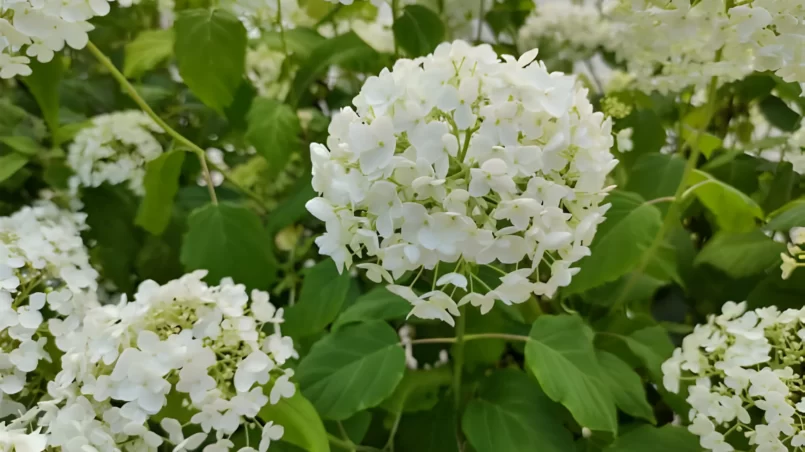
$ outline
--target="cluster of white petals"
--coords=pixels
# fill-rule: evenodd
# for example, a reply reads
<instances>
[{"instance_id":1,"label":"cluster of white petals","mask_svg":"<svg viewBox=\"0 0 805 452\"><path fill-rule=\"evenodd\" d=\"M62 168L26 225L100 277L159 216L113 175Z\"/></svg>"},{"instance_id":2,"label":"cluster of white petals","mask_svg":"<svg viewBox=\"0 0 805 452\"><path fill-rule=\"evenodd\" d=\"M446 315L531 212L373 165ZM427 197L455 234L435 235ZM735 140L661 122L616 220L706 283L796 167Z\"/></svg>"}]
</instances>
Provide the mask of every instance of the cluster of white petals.
<instances>
[{"instance_id":1,"label":"cluster of white petals","mask_svg":"<svg viewBox=\"0 0 805 452\"><path fill-rule=\"evenodd\" d=\"M799 450L805 445L805 423L802 416L805 411L805 389L802 372L805 350L805 309L789 309L781 312L775 307L762 308L745 312L746 304L728 302L723 306L721 315L709 317L707 324L697 325L692 333L684 338L682 344L662 366L664 385L668 390L676 393L682 389L687 392L687 401L691 406L689 430L700 437L701 446L709 450L728 452L747 440L754 451L774 451Z\"/></svg>"},{"instance_id":2,"label":"cluster of white petals","mask_svg":"<svg viewBox=\"0 0 805 452\"><path fill-rule=\"evenodd\" d=\"M283 98L288 92L290 88L290 79L283 80L282 77L283 66L286 58L284 53L280 50L275 50L264 43L260 43L252 47L248 48L246 56L246 70L247 76L257 91L261 96L273 98Z\"/></svg>"},{"instance_id":3,"label":"cluster of white petals","mask_svg":"<svg viewBox=\"0 0 805 452\"><path fill-rule=\"evenodd\" d=\"M600 49L613 50L614 40L609 21L605 18L596 6L590 5L583 5L562 1L554 1L537 5L535 10L527 19L519 31L519 43L522 48L532 48L538 46L548 39L561 50L563 58L571 60L590 57Z\"/></svg>"},{"instance_id":4,"label":"cluster of white petals","mask_svg":"<svg viewBox=\"0 0 805 452\"><path fill-rule=\"evenodd\" d=\"M611 16L615 20L617 53L627 64L639 88L647 91L656 90L662 92L677 91L690 86L704 87L714 76L722 83L740 79L754 71L773 71L787 81L805 82L805 52L803 45L805 38L805 10L800 0L756 0L749 2L729 2L722 0L681 1L677 0L615 0Z\"/></svg>"},{"instance_id":5,"label":"cluster of white petals","mask_svg":"<svg viewBox=\"0 0 805 452\"><path fill-rule=\"evenodd\" d=\"M325 23L318 27L317 31L324 37L331 38L352 31L370 46L379 52L394 53L394 38L392 27L394 20L392 8L389 3L382 1L376 4L376 12L368 17L364 14L348 16L344 18L340 18L331 24Z\"/></svg>"},{"instance_id":6,"label":"cluster of white petals","mask_svg":"<svg viewBox=\"0 0 805 452\"><path fill-rule=\"evenodd\" d=\"M169 445L176 450L193 450L205 444L207 452L230 450L235 446L230 438L237 430L259 424L262 430L258 451L262 452L283 435L284 427L256 419L260 409L294 395L295 387L290 381L293 371L282 367L288 359L297 357L291 339L281 335L282 310L270 304L268 293L254 290L249 297L244 286L224 279L219 286L209 286L202 281L206 271L197 271L162 285L149 280L141 284L130 303L124 296L118 304L91 307L77 324L61 323L56 343L61 353L61 370L47 385L48 395L22 420L15 422L44 435L48 446L68 452L94 451L156 451L160 446ZM170 414L183 412L188 419L173 419Z\"/></svg>"},{"instance_id":7,"label":"cluster of white petals","mask_svg":"<svg viewBox=\"0 0 805 452\"><path fill-rule=\"evenodd\" d=\"M31 74L30 62L32 57L43 63L51 61L55 52L62 50L66 45L74 49L81 49L87 45L88 39L87 32L94 28L87 21L96 16L105 16L110 10L109 0L14 0L0 2L0 78L11 78L18 75L26 76Z\"/></svg>"},{"instance_id":8,"label":"cluster of white petals","mask_svg":"<svg viewBox=\"0 0 805 452\"><path fill-rule=\"evenodd\" d=\"M360 264L372 279L392 283L407 272L436 268L436 286L452 285L469 293L458 304L470 303L487 312L498 299L507 304L524 302L533 295L551 296L559 287L566 286L578 269L570 266L590 253L588 247L609 205L604 205L606 176L617 163L609 151L613 144L610 120L596 112L572 76L548 72L543 64L533 62L537 50L527 52L519 60L505 55L501 61L489 45L473 47L462 41L441 44L432 55L412 60L399 59L392 69L367 79L354 103L356 109L345 108L333 116L326 145L312 143L313 187L321 196L308 202L307 209L326 224L326 233L315 240L321 253L332 257L340 271L365 254L373 261ZM458 312L455 302L441 289L417 296L409 287L389 287L415 305L412 313L422 318L438 318L452 324ZM511 267L510 271L501 270L500 285L484 290L483 283L472 276L474 268L485 265ZM439 272L439 262L454 270Z\"/></svg>"},{"instance_id":9,"label":"cluster of white petals","mask_svg":"<svg viewBox=\"0 0 805 452\"><path fill-rule=\"evenodd\" d=\"M71 189L75 191L80 187L97 187L104 183L115 185L126 182L128 187L136 194L144 194L143 180L145 175L145 164L161 155L164 150L154 134L164 132L153 120L144 113L132 110L100 115L92 118L92 124L79 132L68 148L67 162L75 174L69 181Z\"/></svg>"},{"instance_id":10,"label":"cluster of white petals","mask_svg":"<svg viewBox=\"0 0 805 452\"><path fill-rule=\"evenodd\" d=\"M85 310L98 304L95 298L97 272L90 266L88 255L80 236L81 230L85 229L84 215L61 210L51 202L41 202L33 207L27 207L8 217L0 217L0 418L19 413L23 407L20 403L35 400L44 390L43 374L36 372L42 361L52 361L45 349L49 338L59 338L64 330L61 325L76 324Z\"/></svg>"}]
</instances>

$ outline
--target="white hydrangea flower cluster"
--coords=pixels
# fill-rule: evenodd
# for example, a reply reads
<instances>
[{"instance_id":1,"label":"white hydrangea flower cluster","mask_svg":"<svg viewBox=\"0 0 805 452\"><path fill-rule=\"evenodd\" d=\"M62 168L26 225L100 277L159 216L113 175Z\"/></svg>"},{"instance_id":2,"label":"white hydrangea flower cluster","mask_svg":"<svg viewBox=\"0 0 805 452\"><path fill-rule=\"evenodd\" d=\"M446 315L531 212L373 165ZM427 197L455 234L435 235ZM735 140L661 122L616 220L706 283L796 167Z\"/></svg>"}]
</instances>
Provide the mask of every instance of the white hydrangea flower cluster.
<instances>
[{"instance_id":1,"label":"white hydrangea flower cluster","mask_svg":"<svg viewBox=\"0 0 805 452\"><path fill-rule=\"evenodd\" d=\"M802 37L805 33L805 11L800 0L756 0L749 2L726 2L722 0L703 0L695 2L671 0L615 0L612 16L617 23L616 44L619 56L626 62L640 89L648 91L673 92L691 86L704 87L712 77L718 77L720 84L740 79L754 71L774 71L787 81L805 82L805 53L802 49Z\"/></svg>"},{"instance_id":2,"label":"white hydrangea flower cluster","mask_svg":"<svg viewBox=\"0 0 805 452\"><path fill-rule=\"evenodd\" d=\"M177 450L192 450L207 442L206 452L228 450L234 446L229 437L246 424L262 424L262 437L258 450L263 452L284 433L283 427L269 422L263 424L256 417L263 407L294 395L296 387L289 381L294 371L282 368L288 359L297 357L291 339L281 335L279 325L283 320L283 312L272 305L266 292L253 291L249 297L244 286L225 279L219 286L210 287L202 281L206 271L197 271L163 285L148 280L140 285L133 301L95 307L86 312L81 323L58 337L57 344L62 353L61 370L47 386L50 399L41 401L36 409L39 414L30 417L30 424L46 435L48 446L71 452L91 450L104 451L154 451L163 444L169 444ZM169 399L189 412L187 420L180 421L164 415L155 418L168 404ZM271 381L274 385L265 394L263 386ZM263 329L270 324L274 327L271 334Z\"/></svg>"},{"instance_id":3,"label":"white hydrangea flower cluster","mask_svg":"<svg viewBox=\"0 0 805 452\"><path fill-rule=\"evenodd\" d=\"M672 357L662 365L664 385L670 392L680 392L683 380L691 383L687 389L687 402L692 406L689 430L700 437L700 445L706 449L722 452L734 451L734 436L743 435L758 452L797 450L805 446L805 423L802 416L805 411L805 388L802 384L803 344L805 337L805 309L791 309L781 312L774 306L745 312L746 303L727 302L723 307L721 315L709 317L706 324L696 326L693 333L684 338L681 348L676 349Z\"/></svg>"},{"instance_id":4,"label":"white hydrangea flower cluster","mask_svg":"<svg viewBox=\"0 0 805 452\"><path fill-rule=\"evenodd\" d=\"M87 45L88 39L87 32L94 28L88 21L95 16L105 16L110 10L109 0L80 0L46 1L16 0L0 3L0 78L7 79L19 75L24 76L31 75L30 58L34 58L43 63L51 61L55 52L62 50L65 44L74 49L81 49Z\"/></svg>"},{"instance_id":5,"label":"white hydrangea flower cluster","mask_svg":"<svg viewBox=\"0 0 805 452\"><path fill-rule=\"evenodd\" d=\"M561 49L563 58L570 60L589 58L601 48L608 50L613 50L614 43L612 30L609 23L596 6L575 4L571 2L553 1L542 4L538 4L535 10L526 20L519 32L519 43L522 48L532 48L538 45L542 40L549 39Z\"/></svg>"},{"instance_id":6,"label":"white hydrangea flower cluster","mask_svg":"<svg viewBox=\"0 0 805 452\"><path fill-rule=\"evenodd\" d=\"M284 97L288 92L290 88L290 77L286 80L281 80L282 70L285 59L285 54L281 51L276 50L263 43L259 43L255 47L251 47L247 50L246 59L246 72L249 79L261 96L280 99Z\"/></svg>"},{"instance_id":7,"label":"white hydrangea flower cluster","mask_svg":"<svg viewBox=\"0 0 805 452\"><path fill-rule=\"evenodd\" d=\"M340 270L351 265L354 255L361 259L364 252L378 262L359 264L373 280L392 283L406 272L436 269L441 261L455 270L437 276L436 286L452 285L470 293L458 304L471 303L486 313L498 299L507 304L525 302L532 294L552 296L558 287L566 286L578 269L570 266L589 253L588 247L609 205L600 205L606 195L605 178L617 163L609 151L613 144L610 119L592 109L586 90L577 86L574 78L560 73L549 73L541 62L533 62L538 51L529 51L519 59L504 55L502 62L488 44L474 47L462 41L441 44L432 55L412 60L399 59L392 69L367 79L354 103L356 110L347 107L333 116L326 145L312 143L313 187L321 196L308 202L307 209L326 224L326 233L315 240L321 253L332 257ZM438 289L418 297L409 287L393 286L389 288L414 304L413 314L423 318L437 318L453 324L458 311L450 295ZM483 290L484 283L474 275L473 267L490 265L502 273L500 286Z\"/></svg>"},{"instance_id":8,"label":"white hydrangea flower cluster","mask_svg":"<svg viewBox=\"0 0 805 452\"><path fill-rule=\"evenodd\" d=\"M805 227L794 227L789 232L790 242L786 241L787 245L788 253L781 253L782 262L781 266L782 274L782 279L788 279L795 270L801 267L805 267L805 251L801 246L805 245Z\"/></svg>"},{"instance_id":9,"label":"white hydrangea flower cluster","mask_svg":"<svg viewBox=\"0 0 805 452\"><path fill-rule=\"evenodd\" d=\"M317 29L321 35L328 38L332 38L350 31L354 32L365 42L370 46L379 52L394 53L394 38L392 27L394 20L392 8L389 3L380 1L376 6L376 13L369 18L359 15L349 16L343 19L339 18L334 24L324 23Z\"/></svg>"},{"instance_id":10,"label":"white hydrangea flower cluster","mask_svg":"<svg viewBox=\"0 0 805 452\"><path fill-rule=\"evenodd\" d=\"M61 210L51 202L42 202L32 207L27 207L8 217L0 217L0 418L19 413L23 408L19 401L34 402L45 389L45 376L37 372L40 362L52 360L45 350L49 337L59 338L67 326L77 324L85 309L98 304L93 292L97 287L97 272L90 266L88 255L80 236L81 230L85 229L85 215Z\"/></svg>"},{"instance_id":11,"label":"white hydrangea flower cluster","mask_svg":"<svg viewBox=\"0 0 805 452\"><path fill-rule=\"evenodd\" d=\"M136 194L144 194L143 180L145 175L145 164L161 155L164 150L154 134L164 132L150 117L140 111L130 110L101 115L92 118L92 125L80 131L69 146L68 151L67 162L76 174L69 181L72 192L77 191L79 187L97 187L104 183L116 185L126 182L129 188Z\"/></svg>"}]
</instances>

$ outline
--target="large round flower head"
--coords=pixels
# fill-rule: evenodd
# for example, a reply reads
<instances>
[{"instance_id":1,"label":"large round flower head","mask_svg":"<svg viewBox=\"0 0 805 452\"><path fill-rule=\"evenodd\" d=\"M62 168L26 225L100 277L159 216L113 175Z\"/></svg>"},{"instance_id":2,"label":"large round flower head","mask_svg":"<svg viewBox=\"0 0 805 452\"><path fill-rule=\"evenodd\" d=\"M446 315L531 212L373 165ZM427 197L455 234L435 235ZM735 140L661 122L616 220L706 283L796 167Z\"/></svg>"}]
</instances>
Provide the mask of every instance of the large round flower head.
<instances>
[{"instance_id":1,"label":"large round flower head","mask_svg":"<svg viewBox=\"0 0 805 452\"><path fill-rule=\"evenodd\" d=\"M143 181L146 163L159 157L163 151L162 146L153 134L164 132L150 117L139 111L125 111L97 116L92 119L92 125L80 131L70 145L68 151L67 161L75 173L70 182L71 189L76 190L79 186L96 187L104 183L119 184L126 182L129 188L136 194L144 194Z\"/></svg>"},{"instance_id":2,"label":"large round flower head","mask_svg":"<svg viewBox=\"0 0 805 452\"><path fill-rule=\"evenodd\" d=\"M81 49L87 45L88 39L87 32L94 28L87 21L95 16L105 16L110 10L109 0L67 0L56 2L17 0L0 3L0 78L11 78L19 75L26 76L31 74L30 58L34 58L43 63L51 61L55 52L61 51L66 45L74 49Z\"/></svg>"},{"instance_id":3,"label":"large round flower head","mask_svg":"<svg viewBox=\"0 0 805 452\"><path fill-rule=\"evenodd\" d=\"M722 0L681 1L675 0L616 0L612 16L618 23L617 43L618 55L625 60L639 87L644 90L677 91L690 86L704 87L715 76L723 83L740 79L754 71L774 71L787 81L805 82L805 53L802 49L804 9L800 0L757 0L750 2L726 2Z\"/></svg>"},{"instance_id":4,"label":"large round flower head","mask_svg":"<svg viewBox=\"0 0 805 452\"><path fill-rule=\"evenodd\" d=\"M66 335L60 346L63 351L62 370L48 387L50 395L56 402L40 404L40 408L48 413L40 424L48 435L49 446L77 452L87 445L101 451L154 449L165 442L181 448L194 449L204 442L224 442L238 429L254 422L261 408L294 394L295 386L288 380L294 373L281 367L288 359L297 357L291 339L281 335L282 310L274 309L266 292L254 291L248 295L244 286L225 279L219 286L209 286L202 281L206 271L197 271L163 285L148 280L140 285L131 303L123 298L119 304L99 307L86 312L82 327ZM168 403L169 398L186 409L188 419L154 418ZM263 446L282 435L282 427L268 423L263 426ZM274 326L272 333L264 330L266 323ZM262 387L273 380L270 393ZM201 432L190 436L192 430Z\"/></svg>"},{"instance_id":5,"label":"large round flower head","mask_svg":"<svg viewBox=\"0 0 805 452\"><path fill-rule=\"evenodd\" d=\"M517 59L504 55L502 62L489 45L473 47L462 41L441 44L432 55L413 60L399 59L392 69L367 79L352 107L341 110L333 117L326 146L312 143L313 187L321 196L308 202L307 208L326 224L327 232L316 240L321 253L332 257L340 270L365 252L372 261L358 266L368 269L370 278L392 282L405 273L436 268L440 262L451 263L452 273L440 275L437 286L452 284L469 292L462 302L472 302L486 312L497 298L508 304L524 302L533 294L551 296L558 287L567 285L575 271L571 265L589 253L588 246L608 206L600 205L605 196L604 179L617 162L609 151L613 143L610 120L593 111L585 90L577 86L573 77L547 71L542 63L535 63L536 49ZM415 304L413 314L426 318L440 318L451 324L458 311L448 295L437 290L417 298L409 288L391 287ZM485 289L482 282L472 282L472 268L483 264L503 268L500 286Z\"/></svg>"},{"instance_id":6,"label":"large round flower head","mask_svg":"<svg viewBox=\"0 0 805 452\"><path fill-rule=\"evenodd\" d=\"M97 287L97 272L90 266L88 255L80 236L80 231L85 228L83 215L61 210L51 202L42 202L32 207L27 207L8 217L0 217L0 419L12 414L17 414L21 408L19 402L34 403L45 389L45 375L40 372L40 361L51 361L51 357L44 349L50 337L59 340L64 326L77 324L84 310L98 304L93 292Z\"/></svg>"},{"instance_id":7,"label":"large round flower head","mask_svg":"<svg viewBox=\"0 0 805 452\"><path fill-rule=\"evenodd\" d=\"M727 302L723 307L721 315L709 317L706 324L696 326L693 333L684 338L682 344L662 366L664 385L669 391L678 392L684 388L691 408L689 430L700 437L700 443L705 449L728 452L737 449L747 450L745 444L747 437L752 450L763 451L800 450L805 444L805 424L802 417L805 412L805 390L803 386L802 353L805 337L805 309L791 309L781 312L773 306L745 312L746 303Z\"/></svg>"},{"instance_id":8,"label":"large round flower head","mask_svg":"<svg viewBox=\"0 0 805 452\"><path fill-rule=\"evenodd\" d=\"M566 1L553 1L542 4L538 4L519 31L519 40L521 47L532 48L548 39L556 48L561 57L570 60L581 58L588 58L602 48L610 50L613 45L612 32L609 22L604 18L598 8L592 5L580 5Z\"/></svg>"}]
</instances>

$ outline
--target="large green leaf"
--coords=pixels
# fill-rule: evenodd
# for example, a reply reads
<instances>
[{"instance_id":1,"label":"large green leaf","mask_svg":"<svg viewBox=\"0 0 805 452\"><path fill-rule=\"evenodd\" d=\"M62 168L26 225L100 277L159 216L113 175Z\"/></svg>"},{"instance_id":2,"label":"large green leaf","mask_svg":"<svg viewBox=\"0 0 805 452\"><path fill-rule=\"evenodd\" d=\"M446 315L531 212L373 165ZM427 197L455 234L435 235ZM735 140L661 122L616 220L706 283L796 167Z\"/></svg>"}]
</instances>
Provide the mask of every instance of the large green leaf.
<instances>
[{"instance_id":1,"label":"large green leaf","mask_svg":"<svg viewBox=\"0 0 805 452\"><path fill-rule=\"evenodd\" d=\"M161 235L170 222L174 199L179 187L179 178L184 160L184 152L175 150L163 154L159 157L147 163L144 184L146 193L141 203L135 220L136 224L155 235Z\"/></svg>"},{"instance_id":2,"label":"large green leaf","mask_svg":"<svg viewBox=\"0 0 805 452\"><path fill-rule=\"evenodd\" d=\"M59 88L64 70L64 63L60 55L56 54L50 62L46 63L40 63L34 59L30 64L32 70L32 74L26 77L22 78L23 83L27 86L40 108L43 117L51 133L54 138L58 132L59 126L59 107L60 103Z\"/></svg>"},{"instance_id":3,"label":"large green leaf","mask_svg":"<svg viewBox=\"0 0 805 452\"><path fill-rule=\"evenodd\" d=\"M683 196L695 194L698 198L714 215L720 229L730 232L746 232L755 228L757 219L763 219L763 212L756 202L737 189L699 170L694 170L686 182L689 187Z\"/></svg>"},{"instance_id":4,"label":"large green leaf","mask_svg":"<svg viewBox=\"0 0 805 452\"><path fill-rule=\"evenodd\" d=\"M416 4L406 6L403 10L402 15L395 20L393 26L393 33L396 44L404 50L411 57L423 56L433 52L438 45L444 40L445 28L439 16L429 8Z\"/></svg>"},{"instance_id":5,"label":"large green leaf","mask_svg":"<svg viewBox=\"0 0 805 452\"><path fill-rule=\"evenodd\" d=\"M644 419L653 423L657 423L652 408L647 401L645 388L639 375L626 363L613 354L599 350L596 355L603 370L603 379L611 391L618 408L631 416Z\"/></svg>"},{"instance_id":6,"label":"large green leaf","mask_svg":"<svg viewBox=\"0 0 805 452\"><path fill-rule=\"evenodd\" d=\"M405 354L395 331L388 325L380 320L346 327L328 335L316 343L297 368L296 378L305 396L309 399L324 418L336 420L345 419L359 411L376 406L391 395L402 378L405 367Z\"/></svg>"},{"instance_id":7,"label":"large green leaf","mask_svg":"<svg viewBox=\"0 0 805 452\"><path fill-rule=\"evenodd\" d=\"M403 318L411 311L412 305L402 298L390 292L385 287L378 287L360 297L342 313L338 317L334 325L335 329L349 323L374 320L390 320Z\"/></svg>"},{"instance_id":8,"label":"large green leaf","mask_svg":"<svg viewBox=\"0 0 805 452\"><path fill-rule=\"evenodd\" d=\"M29 160L29 157L18 153L12 153L0 156L0 182L5 181L26 165Z\"/></svg>"},{"instance_id":9,"label":"large green leaf","mask_svg":"<svg viewBox=\"0 0 805 452\"><path fill-rule=\"evenodd\" d=\"M698 438L693 434L687 431L686 427L668 425L658 428L646 425L635 429L620 437L613 443L605 449L605 452L696 452L704 450L698 445Z\"/></svg>"},{"instance_id":10,"label":"large green leaf","mask_svg":"<svg viewBox=\"0 0 805 452\"><path fill-rule=\"evenodd\" d=\"M123 72L126 77L136 78L158 66L158 65L172 56L174 48L174 35L172 29L160 29L156 30L145 30L139 34L135 39L127 43L125 47L125 59Z\"/></svg>"},{"instance_id":11,"label":"large green leaf","mask_svg":"<svg viewBox=\"0 0 805 452\"><path fill-rule=\"evenodd\" d=\"M509 369L496 371L483 381L478 397L469 402L462 420L462 429L469 442L477 452L523 452L537 450L549 452L564 452L573 450L572 434L563 427L559 414L562 408L549 399L536 383L525 374L517 370Z\"/></svg>"},{"instance_id":12,"label":"large green leaf","mask_svg":"<svg viewBox=\"0 0 805 452\"><path fill-rule=\"evenodd\" d=\"M280 399L276 405L267 404L260 412L258 417L265 422L271 421L283 426L285 430L283 435L282 440L300 447L309 452L326 452L330 450L327 434L321 419L312 404L297 390L293 397Z\"/></svg>"},{"instance_id":13,"label":"large green leaf","mask_svg":"<svg viewBox=\"0 0 805 452\"><path fill-rule=\"evenodd\" d=\"M297 303L287 308L283 328L284 332L296 338L310 335L322 331L336 318L347 296L350 283L349 272L339 273L332 259L325 259L305 271L302 286Z\"/></svg>"},{"instance_id":14,"label":"large green leaf","mask_svg":"<svg viewBox=\"0 0 805 452\"><path fill-rule=\"evenodd\" d=\"M797 130L800 124L800 115L790 108L784 101L777 97L773 96L768 96L759 103L760 111L769 122L776 127L784 131L791 132Z\"/></svg>"},{"instance_id":15,"label":"large green leaf","mask_svg":"<svg viewBox=\"0 0 805 452\"><path fill-rule=\"evenodd\" d=\"M456 427L455 410L449 398L443 398L432 411L407 414L403 416L395 439L396 451L435 452L459 452L458 442L454 433Z\"/></svg>"},{"instance_id":16,"label":"large green leaf","mask_svg":"<svg viewBox=\"0 0 805 452\"><path fill-rule=\"evenodd\" d=\"M542 315L534 322L525 349L526 365L536 377L545 393L553 400L565 406L581 426L598 431L617 432L617 418L615 402L603 376L593 345L593 333L580 317L573 315Z\"/></svg>"},{"instance_id":17,"label":"large green leaf","mask_svg":"<svg viewBox=\"0 0 805 452\"><path fill-rule=\"evenodd\" d=\"M268 162L271 175L275 175L284 169L292 154L301 150L301 141L299 137L301 133L301 126L296 112L289 105L265 98L258 98L253 102L247 118L248 126L246 138Z\"/></svg>"},{"instance_id":18,"label":"large green leaf","mask_svg":"<svg viewBox=\"0 0 805 452\"><path fill-rule=\"evenodd\" d=\"M640 359L655 383L661 384L663 375L661 369L662 363L672 356L674 347L666 330L660 326L652 326L632 332L629 336L618 335L619 338L624 341L631 352Z\"/></svg>"},{"instance_id":19,"label":"large green leaf","mask_svg":"<svg viewBox=\"0 0 805 452\"><path fill-rule=\"evenodd\" d=\"M42 154L47 151L46 149L33 139L27 136L7 136L3 137L0 137L0 142L7 146L16 152L28 156L36 156Z\"/></svg>"},{"instance_id":20,"label":"large green leaf","mask_svg":"<svg viewBox=\"0 0 805 452\"><path fill-rule=\"evenodd\" d=\"M788 203L770 215L770 219L765 228L770 231L775 231L788 232L791 228L799 226L805 226L805 199L799 199Z\"/></svg>"},{"instance_id":21,"label":"large green leaf","mask_svg":"<svg viewBox=\"0 0 805 452\"><path fill-rule=\"evenodd\" d=\"M290 105L295 106L302 104L305 99L309 98L309 87L333 65L355 70L373 68L381 58L376 51L362 40L353 32L349 32L331 39L327 39L315 47L305 62L297 72L286 101ZM362 72L376 72L367 70Z\"/></svg>"},{"instance_id":22,"label":"large green leaf","mask_svg":"<svg viewBox=\"0 0 805 452\"><path fill-rule=\"evenodd\" d=\"M220 113L232 103L236 91L242 80L245 69L245 59L247 39L246 29L237 17L222 9L191 9L179 12L174 26L176 38L174 48L180 75L192 92L204 103Z\"/></svg>"},{"instance_id":23,"label":"large green leaf","mask_svg":"<svg viewBox=\"0 0 805 452\"><path fill-rule=\"evenodd\" d=\"M707 242L694 261L695 265L708 264L722 271L731 277L736 279L750 276L761 273L777 264L780 259L780 253L785 251L785 245L774 241L759 230L737 234L722 232L716 235Z\"/></svg>"},{"instance_id":24,"label":"large green leaf","mask_svg":"<svg viewBox=\"0 0 805 452\"><path fill-rule=\"evenodd\" d=\"M222 278L231 277L237 283L242 283L251 288L267 289L275 278L276 264L268 238L264 233L259 219L256 214L244 207L229 203L221 203L217 205L210 204L194 210L188 220L188 231L182 246L181 261L187 270L205 269L209 271L207 278L209 282L217 284Z\"/></svg>"},{"instance_id":25,"label":"large green leaf","mask_svg":"<svg viewBox=\"0 0 805 452\"><path fill-rule=\"evenodd\" d=\"M284 35L279 31L264 31L259 39L271 48L277 50L282 51L285 46L289 52L298 58L304 59L308 58L315 47L324 41L327 40L312 28L298 27L296 28L284 31Z\"/></svg>"},{"instance_id":26,"label":"large green leaf","mask_svg":"<svg viewBox=\"0 0 805 452\"><path fill-rule=\"evenodd\" d=\"M798 186L800 178L799 174L794 171L793 165L789 162L780 162L775 170L767 193L761 205L765 212L772 212L782 207L792 199L793 189Z\"/></svg>"},{"instance_id":27,"label":"large green leaf","mask_svg":"<svg viewBox=\"0 0 805 452\"><path fill-rule=\"evenodd\" d=\"M648 201L660 198L673 196L682 180L685 164L684 160L674 155L654 153L644 155L639 158L629 172L629 177L625 189L638 194ZM658 206L667 208L670 203L663 203Z\"/></svg>"},{"instance_id":28,"label":"large green leaf","mask_svg":"<svg viewBox=\"0 0 805 452\"><path fill-rule=\"evenodd\" d=\"M606 199L613 204L607 213L605 222L601 224L590 248L592 253L580 262L581 271L575 276L567 289L567 293L578 293L617 279L631 271L639 264L645 252L650 246L661 226L662 221L660 213L656 206L645 203L639 195L628 192L615 192Z\"/></svg>"},{"instance_id":29,"label":"large green leaf","mask_svg":"<svg viewBox=\"0 0 805 452\"><path fill-rule=\"evenodd\" d=\"M403 378L392 395L382 403L381 407L393 414L398 414L404 412L426 411L431 409L439 402L439 388L449 385L453 379L450 366L442 366L426 370L407 370Z\"/></svg>"}]
</instances>

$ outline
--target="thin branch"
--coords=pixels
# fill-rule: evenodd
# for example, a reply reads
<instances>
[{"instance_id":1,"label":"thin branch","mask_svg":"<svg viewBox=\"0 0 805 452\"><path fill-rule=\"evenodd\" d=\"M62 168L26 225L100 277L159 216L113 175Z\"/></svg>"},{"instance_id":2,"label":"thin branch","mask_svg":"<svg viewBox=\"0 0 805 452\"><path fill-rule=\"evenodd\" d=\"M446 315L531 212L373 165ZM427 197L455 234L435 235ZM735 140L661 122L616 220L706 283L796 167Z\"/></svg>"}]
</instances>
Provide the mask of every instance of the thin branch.
<instances>
[{"instance_id":1,"label":"thin branch","mask_svg":"<svg viewBox=\"0 0 805 452\"><path fill-rule=\"evenodd\" d=\"M207 163L206 153L204 150L172 128L156 114L125 77L115 66L107 56L101 52L91 41L86 45L90 51L98 60L107 69L139 107L169 135L177 141L188 148L196 154L200 161L202 169L207 185L212 204L218 204L218 202L211 176Z\"/></svg>"},{"instance_id":2,"label":"thin branch","mask_svg":"<svg viewBox=\"0 0 805 452\"><path fill-rule=\"evenodd\" d=\"M463 339L465 342L484 339L500 339L514 341L527 342L530 338L527 336L502 333L481 333L477 334L473 334L465 335ZM443 338L433 338L415 339L410 341L410 344L414 345L423 344L437 344L441 343L448 344L452 344L457 342L456 337L445 337Z\"/></svg>"}]
</instances>

